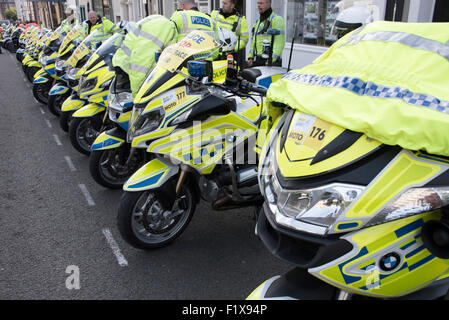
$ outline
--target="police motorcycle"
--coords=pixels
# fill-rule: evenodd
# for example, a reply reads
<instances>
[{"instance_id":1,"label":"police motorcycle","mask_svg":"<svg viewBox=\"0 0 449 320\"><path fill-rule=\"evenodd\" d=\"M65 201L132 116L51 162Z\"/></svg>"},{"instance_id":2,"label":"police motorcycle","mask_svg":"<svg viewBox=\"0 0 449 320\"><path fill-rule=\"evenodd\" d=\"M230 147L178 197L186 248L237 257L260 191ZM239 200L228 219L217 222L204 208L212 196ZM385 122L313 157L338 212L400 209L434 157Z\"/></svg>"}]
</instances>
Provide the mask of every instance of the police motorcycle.
<instances>
[{"instance_id":1,"label":"police motorcycle","mask_svg":"<svg viewBox=\"0 0 449 320\"><path fill-rule=\"evenodd\" d=\"M39 71L35 73L33 83L33 95L37 101L47 106L49 96L48 94L53 84L53 79L61 80L55 75L55 62L59 55L58 51L65 37L68 34L61 25L54 31L51 34L47 39L44 45L43 49L39 55L39 63L41 67Z\"/></svg>"},{"instance_id":2,"label":"police motorcycle","mask_svg":"<svg viewBox=\"0 0 449 320\"><path fill-rule=\"evenodd\" d=\"M90 154L92 144L100 132L111 126L108 120L108 115L106 111L108 104L108 98L109 88L115 74L114 68L112 64L112 57L121 44L124 38L125 28L116 33L102 44L92 55L79 72L80 76L78 93L78 97L88 103L73 113L69 124L69 135L72 146L78 151L86 155Z\"/></svg>"},{"instance_id":3,"label":"police motorcycle","mask_svg":"<svg viewBox=\"0 0 449 320\"><path fill-rule=\"evenodd\" d=\"M125 191L120 201L117 219L117 226L123 238L132 246L143 249L151 249L164 246L176 239L185 229L191 220L197 203L202 198L212 204L214 211L246 206L254 206L262 200L257 185L257 152L252 152L259 147L264 138L263 131L258 130L265 122L262 111L264 107L262 99L267 89L266 85L285 72L282 68L257 68L244 70L239 77L235 68L228 68L225 82L213 82L212 63L204 60L211 56L223 44L216 41L213 36L201 31L193 31L181 41L164 49L156 66L145 80L135 98L130 127L126 138L133 148L145 148L153 159L138 170L127 180L123 187ZM110 139L103 144L125 142Z\"/></svg>"},{"instance_id":4,"label":"police motorcycle","mask_svg":"<svg viewBox=\"0 0 449 320\"><path fill-rule=\"evenodd\" d=\"M77 110L85 105L86 101L79 98L78 94L80 73L84 64L86 64L94 51L99 48L102 42L112 35L108 33L106 34L98 30L96 30L89 35L88 35L74 51L64 65L65 70L65 74L64 78L66 81L67 86L70 91L70 96L63 101L60 110L59 119L60 127L67 133L69 129L69 123L71 119L71 115ZM64 92L64 88L59 92Z\"/></svg>"},{"instance_id":5,"label":"police motorcycle","mask_svg":"<svg viewBox=\"0 0 449 320\"><path fill-rule=\"evenodd\" d=\"M342 52L336 43L334 51L320 57L320 63L286 75L282 86L269 88L268 97L273 101L271 109L274 121L262 151L259 166L259 186L265 200L258 217L256 234L271 253L278 258L292 264L292 270L282 275L275 276L265 281L249 295L248 300L267 299L360 300L365 299L399 299L406 300L449 299L449 236L448 157L438 145L442 140L437 129L448 115L441 112L447 102L435 98L432 102L440 106L429 110L425 94L414 95L409 88L387 87L371 79L364 83L350 76L334 79L328 76L319 78L313 74L317 69L337 60L328 60ZM342 104L327 100L332 107L321 110L327 96L339 101L336 91L329 90L339 90L340 97L352 93L354 109L342 109L337 113L356 118L352 123L364 122L355 132L324 117ZM387 122L392 118L397 118L394 129L390 124L390 132L401 132L394 138L374 126ZM363 57L363 45L353 41L353 50ZM418 146L416 140L430 133L431 141ZM384 53L383 60L396 68L401 62L388 60L389 51ZM412 68L426 70L421 61L430 63L429 59L421 58ZM371 101L366 101L359 117L356 113L361 101L367 97L373 97ZM307 112L295 101L301 101L304 107L307 94L310 105ZM371 119L367 110L373 107L379 119ZM412 49L404 45L400 50L408 50L410 59ZM419 132L412 132L409 126L419 126ZM384 112L382 103L388 103L388 112ZM345 39L357 39L355 33ZM312 106L312 102L320 100L316 104L319 110ZM408 107L406 112L397 112L404 107ZM414 38L414 34L407 34L409 40ZM402 33L394 32L396 39ZM368 61L372 67L376 62ZM346 126L352 128L349 120ZM366 132L369 128L370 138Z\"/></svg>"},{"instance_id":6,"label":"police motorcycle","mask_svg":"<svg viewBox=\"0 0 449 320\"><path fill-rule=\"evenodd\" d=\"M19 38L22 33L25 29L21 27L18 27L14 28L12 27L6 31L5 37L2 41L2 46L6 49L12 53L15 53L17 49L19 46Z\"/></svg>"},{"instance_id":7,"label":"police motorcycle","mask_svg":"<svg viewBox=\"0 0 449 320\"><path fill-rule=\"evenodd\" d=\"M19 38L19 47L17 51L16 52L16 57L17 61L21 62L23 59L23 54L25 50L26 45L31 32L31 28L29 28L23 32L22 33Z\"/></svg>"},{"instance_id":8,"label":"police motorcycle","mask_svg":"<svg viewBox=\"0 0 449 320\"><path fill-rule=\"evenodd\" d=\"M85 28L83 25L77 24L74 28L70 30L64 38L58 50L58 57L55 61L55 78L52 86L48 94L48 100L47 105L50 112L54 115L59 116L62 103L71 95L71 89L67 84L66 67L67 69L66 61L71 57L75 50L85 37Z\"/></svg>"},{"instance_id":9,"label":"police motorcycle","mask_svg":"<svg viewBox=\"0 0 449 320\"><path fill-rule=\"evenodd\" d=\"M46 30L37 30L28 43L24 53L24 57L22 61L22 65L25 74L28 79L32 84L34 80L34 76L42 67L38 60L39 60L39 56L44 48L44 44L48 38L49 34Z\"/></svg>"},{"instance_id":10,"label":"police motorcycle","mask_svg":"<svg viewBox=\"0 0 449 320\"><path fill-rule=\"evenodd\" d=\"M92 145L92 150L89 160L89 166L90 172L95 181L104 187L116 189L122 187L124 182L144 163L149 162L148 155L142 147L138 148L131 148L131 143L126 140L126 136L129 125L129 121L133 105L132 95L129 86L129 76L118 67L117 76L118 81L113 80L108 98L109 120L116 124L114 128L99 135ZM220 29L217 34L220 40L224 45L220 47L220 53L215 57L212 64L213 72L213 81L218 82L223 82L226 76L226 66L227 64L225 51L233 51L237 39L234 33L228 30ZM155 61L157 61L161 51L155 52ZM122 83L116 90L115 86L117 82Z\"/></svg>"}]
</instances>

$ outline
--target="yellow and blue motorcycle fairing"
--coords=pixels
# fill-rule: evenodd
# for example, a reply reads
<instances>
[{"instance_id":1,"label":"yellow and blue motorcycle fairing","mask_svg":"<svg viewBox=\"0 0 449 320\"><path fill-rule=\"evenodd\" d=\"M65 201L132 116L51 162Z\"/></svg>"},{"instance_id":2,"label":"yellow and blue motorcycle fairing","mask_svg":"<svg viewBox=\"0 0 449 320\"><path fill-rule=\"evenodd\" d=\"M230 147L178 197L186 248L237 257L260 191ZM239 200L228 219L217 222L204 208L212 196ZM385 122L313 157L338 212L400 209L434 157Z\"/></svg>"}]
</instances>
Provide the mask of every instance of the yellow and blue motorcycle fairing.
<instances>
[{"instance_id":1,"label":"yellow and blue motorcycle fairing","mask_svg":"<svg viewBox=\"0 0 449 320\"><path fill-rule=\"evenodd\" d=\"M307 184L323 188L336 182L364 186L364 190L342 211L335 215L335 221L328 225L322 234L316 231L320 226L280 213L278 208L267 200L258 222L257 233L267 247L280 258L308 271L312 275L336 288L352 293L377 298L392 298L406 296L425 288L436 281L449 278L449 259L443 259L432 254L424 244L422 235L423 225L428 222L442 220L442 210L421 209L414 214L403 215L398 212L404 205L394 203L408 191L415 188L437 188L446 186L442 180L448 174L449 162L446 158L384 145L361 134L349 131L312 116L290 110L293 114L285 134L273 135L271 131L267 143L264 147L259 168L261 174L269 144L277 140L275 154L277 183L287 191L308 189ZM303 247L318 246L304 258L301 254L301 248L291 255L286 252L295 252L294 248L282 247L289 241L279 242L284 237L290 237L296 230L295 238L303 242ZM387 221L389 206L399 207ZM345 176L340 169L350 172L351 176ZM283 228L289 228L291 235L284 233ZM273 131L280 131L279 121ZM343 137L352 137L343 143ZM289 116L284 114L283 119Z\"/></svg>"},{"instance_id":2,"label":"yellow and blue motorcycle fairing","mask_svg":"<svg viewBox=\"0 0 449 320\"><path fill-rule=\"evenodd\" d=\"M179 170L179 166L173 164L165 158L161 158L159 159L155 159L149 162L142 167L131 176L123 186L123 190L128 191L140 191L145 190L156 189L163 185L167 181L172 177L177 174Z\"/></svg>"},{"instance_id":3,"label":"yellow and blue motorcycle fairing","mask_svg":"<svg viewBox=\"0 0 449 320\"><path fill-rule=\"evenodd\" d=\"M110 130L103 132L96 138L91 147L91 150L95 151L96 150L103 150L117 148L124 144L126 140L126 132L118 128L115 128Z\"/></svg>"},{"instance_id":4,"label":"yellow and blue motorcycle fairing","mask_svg":"<svg viewBox=\"0 0 449 320\"><path fill-rule=\"evenodd\" d=\"M42 68L40 70L35 73L34 77L33 84L38 84L45 83L52 80L51 76Z\"/></svg>"},{"instance_id":5,"label":"yellow and blue motorcycle fairing","mask_svg":"<svg viewBox=\"0 0 449 320\"><path fill-rule=\"evenodd\" d=\"M68 97L64 102L61 108L61 111L64 112L74 111L79 109L85 105L86 103L86 101L72 96L70 97Z\"/></svg>"},{"instance_id":6,"label":"yellow and blue motorcycle fairing","mask_svg":"<svg viewBox=\"0 0 449 320\"><path fill-rule=\"evenodd\" d=\"M106 110L106 108L97 104L93 103L91 103L89 104L84 106L79 109L72 114L72 117L77 117L81 118L86 117L91 117L96 115Z\"/></svg>"},{"instance_id":7,"label":"yellow and blue motorcycle fairing","mask_svg":"<svg viewBox=\"0 0 449 320\"><path fill-rule=\"evenodd\" d=\"M49 92L49 95L62 95L66 93L66 92L71 89L65 85L61 83L57 83L57 84L53 86Z\"/></svg>"}]
</instances>

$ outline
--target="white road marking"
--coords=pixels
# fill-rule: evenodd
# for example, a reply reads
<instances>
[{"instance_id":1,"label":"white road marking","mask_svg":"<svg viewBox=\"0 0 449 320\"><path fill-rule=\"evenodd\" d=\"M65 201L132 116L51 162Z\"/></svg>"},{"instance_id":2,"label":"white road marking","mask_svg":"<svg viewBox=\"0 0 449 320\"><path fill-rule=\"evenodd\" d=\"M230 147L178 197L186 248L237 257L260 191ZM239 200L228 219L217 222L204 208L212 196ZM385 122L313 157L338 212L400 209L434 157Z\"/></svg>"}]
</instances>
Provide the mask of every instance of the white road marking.
<instances>
[{"instance_id":1,"label":"white road marking","mask_svg":"<svg viewBox=\"0 0 449 320\"><path fill-rule=\"evenodd\" d=\"M63 145L62 144L59 138L56 134L53 134L54 139L57 145L59 146Z\"/></svg>"},{"instance_id":2,"label":"white road marking","mask_svg":"<svg viewBox=\"0 0 449 320\"><path fill-rule=\"evenodd\" d=\"M47 119L45 120L48 127L51 128L52 128L52 126L51 122Z\"/></svg>"},{"instance_id":3,"label":"white road marking","mask_svg":"<svg viewBox=\"0 0 449 320\"><path fill-rule=\"evenodd\" d=\"M128 266L128 263L126 259L121 252L121 251L117 243L113 237L111 231L107 228L106 228L102 230L105 237L114 254L115 255L119 265L122 267Z\"/></svg>"},{"instance_id":4,"label":"white road marking","mask_svg":"<svg viewBox=\"0 0 449 320\"><path fill-rule=\"evenodd\" d=\"M87 202L89 206L95 206L95 203L89 192L84 184L80 184L78 185L81 190L81 191L86 199Z\"/></svg>"},{"instance_id":5,"label":"white road marking","mask_svg":"<svg viewBox=\"0 0 449 320\"><path fill-rule=\"evenodd\" d=\"M70 157L69 156L65 156L65 159L68 165L71 172L77 171L76 170L76 169Z\"/></svg>"},{"instance_id":6,"label":"white road marking","mask_svg":"<svg viewBox=\"0 0 449 320\"><path fill-rule=\"evenodd\" d=\"M42 107L39 107L41 113L44 114L45 114L45 112ZM37 103L37 100L36 101Z\"/></svg>"}]
</instances>

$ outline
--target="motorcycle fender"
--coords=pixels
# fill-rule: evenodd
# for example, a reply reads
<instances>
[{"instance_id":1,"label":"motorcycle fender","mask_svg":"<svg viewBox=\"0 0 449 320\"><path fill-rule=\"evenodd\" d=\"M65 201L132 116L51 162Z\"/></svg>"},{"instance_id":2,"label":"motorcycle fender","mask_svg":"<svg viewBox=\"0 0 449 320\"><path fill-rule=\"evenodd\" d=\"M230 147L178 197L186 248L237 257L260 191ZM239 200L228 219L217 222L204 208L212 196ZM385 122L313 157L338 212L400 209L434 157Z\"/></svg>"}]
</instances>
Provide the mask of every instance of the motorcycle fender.
<instances>
[{"instance_id":1,"label":"motorcycle fender","mask_svg":"<svg viewBox=\"0 0 449 320\"><path fill-rule=\"evenodd\" d=\"M22 61L22 64L25 65L34 59L29 55L26 55Z\"/></svg>"},{"instance_id":2,"label":"motorcycle fender","mask_svg":"<svg viewBox=\"0 0 449 320\"><path fill-rule=\"evenodd\" d=\"M74 113L73 113L72 117L91 117L102 112L106 110L106 108L102 106L100 106L96 104L89 104L85 106L84 106L78 110Z\"/></svg>"},{"instance_id":3,"label":"motorcycle fender","mask_svg":"<svg viewBox=\"0 0 449 320\"><path fill-rule=\"evenodd\" d=\"M55 85L50 89L49 95L61 95L67 92L69 89L68 87L60 83L59 83Z\"/></svg>"},{"instance_id":4,"label":"motorcycle fender","mask_svg":"<svg viewBox=\"0 0 449 320\"><path fill-rule=\"evenodd\" d=\"M49 64L48 64L42 69L44 69L46 73L52 76L55 76L56 74L55 68L55 64L53 63Z\"/></svg>"},{"instance_id":5,"label":"motorcycle fender","mask_svg":"<svg viewBox=\"0 0 449 320\"><path fill-rule=\"evenodd\" d=\"M159 159L155 159L151 161L142 167L131 176L123 186L123 190L131 192L156 189L160 187L172 177L177 174L179 170L179 166L173 164L168 160L164 158Z\"/></svg>"},{"instance_id":6,"label":"motorcycle fender","mask_svg":"<svg viewBox=\"0 0 449 320\"><path fill-rule=\"evenodd\" d=\"M37 76L39 77L35 77L34 81L33 79L33 84L38 84L45 83L51 80L49 79L45 76Z\"/></svg>"},{"instance_id":7,"label":"motorcycle fender","mask_svg":"<svg viewBox=\"0 0 449 320\"><path fill-rule=\"evenodd\" d=\"M64 112L79 110L80 108L84 106L85 102L85 101L69 97L64 102L61 108L61 111Z\"/></svg>"},{"instance_id":8,"label":"motorcycle fender","mask_svg":"<svg viewBox=\"0 0 449 320\"><path fill-rule=\"evenodd\" d=\"M120 129L116 128L103 132L96 138L91 147L91 150L95 151L96 150L104 150L108 149L119 148L124 142L125 144L126 136L126 132Z\"/></svg>"},{"instance_id":9,"label":"motorcycle fender","mask_svg":"<svg viewBox=\"0 0 449 320\"><path fill-rule=\"evenodd\" d=\"M29 67L35 67L42 68L42 65L37 61L34 60L27 65Z\"/></svg>"}]
</instances>

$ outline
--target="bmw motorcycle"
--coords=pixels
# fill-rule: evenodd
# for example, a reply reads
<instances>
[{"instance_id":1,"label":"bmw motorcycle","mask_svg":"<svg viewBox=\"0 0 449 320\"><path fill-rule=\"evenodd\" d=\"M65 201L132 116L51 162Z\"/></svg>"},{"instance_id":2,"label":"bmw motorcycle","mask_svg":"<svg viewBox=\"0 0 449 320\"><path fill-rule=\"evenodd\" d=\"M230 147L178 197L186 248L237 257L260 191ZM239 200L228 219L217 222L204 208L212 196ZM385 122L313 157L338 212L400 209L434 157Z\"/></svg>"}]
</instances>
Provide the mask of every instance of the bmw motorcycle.
<instances>
[{"instance_id":1,"label":"bmw motorcycle","mask_svg":"<svg viewBox=\"0 0 449 320\"><path fill-rule=\"evenodd\" d=\"M164 246L176 239L185 229L191 220L197 203L202 198L212 204L213 209L218 210L257 205L262 200L257 185L257 151L264 139L264 130L258 130L264 120L262 99L267 89L260 83L269 83L286 71L280 68L269 68L269 74L263 74L260 69L246 70L240 78L235 69L228 68L225 83L213 82L213 63L206 60L221 46L212 36L200 31L194 31L181 41L167 48L163 51L155 68L147 77L134 100L134 106L127 138L133 148L145 148L153 159L138 170L127 180L123 187L125 191L120 201L117 219L118 228L123 238L135 248L150 249ZM103 140L104 145L125 142L115 139Z\"/></svg>"},{"instance_id":2,"label":"bmw motorcycle","mask_svg":"<svg viewBox=\"0 0 449 320\"><path fill-rule=\"evenodd\" d=\"M78 95L80 74L83 66L87 63L92 54L101 44L104 41L112 35L110 34L103 34L100 30L96 30L84 39L74 51L67 61L64 63L63 68L65 71L66 88L61 89L58 93L65 92L65 90L70 91L70 96L63 101L61 106L59 119L60 126L67 133L69 129L69 123L72 117L72 114L86 104L87 100L80 99Z\"/></svg>"},{"instance_id":3,"label":"bmw motorcycle","mask_svg":"<svg viewBox=\"0 0 449 320\"><path fill-rule=\"evenodd\" d=\"M108 121L106 110L108 103L107 96L108 98L109 88L115 74L114 68L112 64L112 57L123 41L124 36L124 32L115 34L103 43L92 55L79 72L80 76L78 94L79 99L83 101L87 101L87 104L75 111L71 116L68 133L73 147L78 151L86 155L90 154L92 144L99 134L111 125ZM63 107L66 112L69 108L65 103ZM80 103L76 100L74 100L74 106Z\"/></svg>"}]
</instances>

